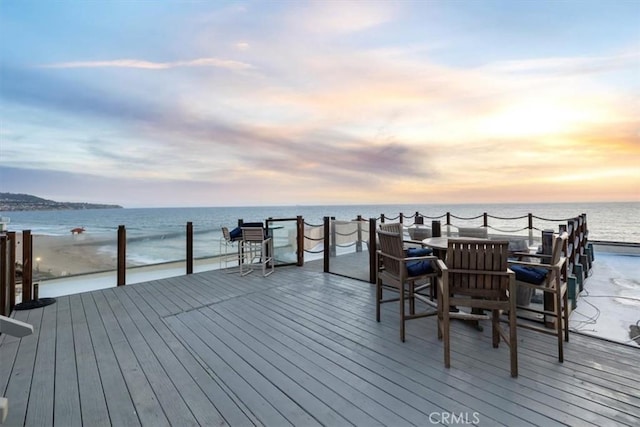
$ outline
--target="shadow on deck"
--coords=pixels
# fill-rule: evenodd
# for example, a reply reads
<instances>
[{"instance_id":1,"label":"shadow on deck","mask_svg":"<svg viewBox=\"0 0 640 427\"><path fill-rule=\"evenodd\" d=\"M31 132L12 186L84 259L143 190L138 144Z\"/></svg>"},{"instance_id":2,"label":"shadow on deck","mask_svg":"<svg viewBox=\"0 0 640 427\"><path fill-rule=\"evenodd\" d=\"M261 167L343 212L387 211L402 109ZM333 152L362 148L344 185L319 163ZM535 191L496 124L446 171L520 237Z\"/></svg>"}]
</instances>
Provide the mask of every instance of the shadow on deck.
<instances>
[{"instance_id":1,"label":"shadow on deck","mask_svg":"<svg viewBox=\"0 0 640 427\"><path fill-rule=\"evenodd\" d=\"M284 267L265 279L255 273L243 278L218 270L58 298L57 304L35 310L16 312L15 317L34 325L35 333L22 339L0 336L0 392L10 399L7 426L84 425L231 425L235 426L380 425L476 424L481 425L637 425L640 421L640 352L633 348L573 334L565 347L565 363L557 363L555 338L525 330L518 330L520 375L515 380L509 376L508 347L492 348L490 336L457 322L452 331L452 369L444 369L442 343L437 340L435 317L408 322L407 342L399 342L397 307L387 303L380 324L375 321L374 288L367 283L321 272L314 264L302 268Z\"/></svg>"}]
</instances>

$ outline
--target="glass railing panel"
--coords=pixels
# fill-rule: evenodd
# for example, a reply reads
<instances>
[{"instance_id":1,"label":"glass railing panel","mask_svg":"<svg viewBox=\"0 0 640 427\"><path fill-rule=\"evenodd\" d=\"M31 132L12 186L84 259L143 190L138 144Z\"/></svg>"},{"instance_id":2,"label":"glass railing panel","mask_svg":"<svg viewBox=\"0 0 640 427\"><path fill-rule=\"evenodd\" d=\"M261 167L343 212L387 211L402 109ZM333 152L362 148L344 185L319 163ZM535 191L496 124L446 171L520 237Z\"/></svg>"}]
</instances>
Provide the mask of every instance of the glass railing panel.
<instances>
[{"instance_id":1,"label":"glass railing panel","mask_svg":"<svg viewBox=\"0 0 640 427\"><path fill-rule=\"evenodd\" d=\"M268 235L273 239L274 257L275 265L292 265L297 263L297 218L284 218L282 219L268 219L266 223Z\"/></svg>"},{"instance_id":2,"label":"glass railing panel","mask_svg":"<svg viewBox=\"0 0 640 427\"><path fill-rule=\"evenodd\" d=\"M38 286L38 297L46 297L67 295L115 286L117 282L116 276L117 262L117 242L116 233L91 233L83 232L78 234L60 235L32 235L32 282ZM22 245L20 240L16 253L17 262L22 263Z\"/></svg>"},{"instance_id":3,"label":"glass railing panel","mask_svg":"<svg viewBox=\"0 0 640 427\"><path fill-rule=\"evenodd\" d=\"M337 274L361 280L368 281L370 277L369 260L369 225L367 221L350 221L332 220L330 222L329 269L331 273Z\"/></svg>"},{"instance_id":4,"label":"glass railing panel","mask_svg":"<svg viewBox=\"0 0 640 427\"><path fill-rule=\"evenodd\" d=\"M193 239L194 272L199 272L212 270L230 266L233 260L237 266L237 243L228 244L225 240L219 227L215 229L199 227L194 223ZM224 262L226 258L230 258L228 263Z\"/></svg>"},{"instance_id":5,"label":"glass railing panel","mask_svg":"<svg viewBox=\"0 0 640 427\"><path fill-rule=\"evenodd\" d=\"M100 236L81 234L79 235L60 236L38 235L32 235L33 280L37 281L75 275L93 273L116 269L116 246L115 236L105 235ZM22 258L21 233L18 233L19 239L16 255L20 263Z\"/></svg>"}]
</instances>

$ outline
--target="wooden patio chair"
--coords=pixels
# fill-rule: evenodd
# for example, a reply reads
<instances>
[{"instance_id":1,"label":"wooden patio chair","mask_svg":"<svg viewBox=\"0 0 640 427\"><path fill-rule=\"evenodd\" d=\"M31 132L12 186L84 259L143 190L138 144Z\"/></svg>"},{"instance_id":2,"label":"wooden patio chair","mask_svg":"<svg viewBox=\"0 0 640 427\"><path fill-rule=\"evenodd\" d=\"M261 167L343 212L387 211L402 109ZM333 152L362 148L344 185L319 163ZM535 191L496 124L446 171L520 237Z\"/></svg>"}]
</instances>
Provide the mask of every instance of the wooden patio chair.
<instances>
[{"instance_id":1,"label":"wooden patio chair","mask_svg":"<svg viewBox=\"0 0 640 427\"><path fill-rule=\"evenodd\" d=\"M411 255L412 251L404 247L402 224L386 224L377 231L379 241L376 287L376 320L380 323L381 313L381 304L395 301L399 301L400 320L400 339L405 342L405 324L407 320L429 316L437 314L437 304L433 301L432 290L438 273L435 264L437 257L430 255ZM416 312L416 299L428 307ZM384 297L384 291L394 291L394 297ZM408 301L408 314L405 306Z\"/></svg>"},{"instance_id":2,"label":"wooden patio chair","mask_svg":"<svg viewBox=\"0 0 640 427\"><path fill-rule=\"evenodd\" d=\"M546 326L538 326L530 322L520 321L517 326L557 336L559 362L563 362L563 335L565 341L569 342L569 308L567 286L567 260L563 255L567 248L567 234L563 233L555 237L551 255L533 254L525 254L531 260L540 259L540 263L509 260L509 266L515 274L517 287L523 287L534 291L541 290L547 303L544 305L551 306L550 310L537 308L529 305L518 305L518 309L543 315ZM552 321L546 321L547 317L551 317Z\"/></svg>"},{"instance_id":3,"label":"wooden patio chair","mask_svg":"<svg viewBox=\"0 0 640 427\"><path fill-rule=\"evenodd\" d=\"M438 339L444 339L444 359L445 367L450 368L450 319L455 318L469 320L491 319L493 348L497 348L501 339L510 347L510 368L511 376L518 377L516 319L516 290L514 273L508 269L508 241L500 241L459 239L449 239L446 260L446 265L442 260L438 261L442 274L438 279ZM508 312L509 324L508 334L500 325L500 312ZM462 307L468 307L472 309L489 310L491 314L471 314L458 309ZM457 311L450 311L449 307L457 307Z\"/></svg>"},{"instance_id":4,"label":"wooden patio chair","mask_svg":"<svg viewBox=\"0 0 640 427\"><path fill-rule=\"evenodd\" d=\"M253 271L253 267L257 265L261 266L263 276L265 277L274 272L273 247L273 241L271 237L265 237L265 228L259 227L242 227L241 255L240 272L241 276L245 276Z\"/></svg>"}]
</instances>

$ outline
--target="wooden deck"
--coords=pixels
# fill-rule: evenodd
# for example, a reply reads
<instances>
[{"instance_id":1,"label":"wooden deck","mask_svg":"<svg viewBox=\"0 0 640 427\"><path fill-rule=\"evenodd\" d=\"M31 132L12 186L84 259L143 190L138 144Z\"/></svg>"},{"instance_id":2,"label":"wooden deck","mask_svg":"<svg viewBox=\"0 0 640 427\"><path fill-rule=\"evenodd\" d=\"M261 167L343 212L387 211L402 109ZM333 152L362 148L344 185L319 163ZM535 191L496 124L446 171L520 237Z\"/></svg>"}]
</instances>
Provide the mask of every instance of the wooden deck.
<instances>
[{"instance_id":1,"label":"wooden deck","mask_svg":"<svg viewBox=\"0 0 640 427\"><path fill-rule=\"evenodd\" d=\"M509 376L508 348L493 349L488 332L479 332L458 321L452 332L452 369L444 369L442 343L437 340L435 317L408 322L407 341L400 343L396 305L386 304L381 324L376 322L373 287L363 282L320 272L312 266L279 268L267 279L255 273L245 277L214 271L58 298L57 303L42 309L16 312L15 317L34 325L34 334L22 339L0 336L0 393L9 398L8 426L192 425L341 426L464 424L521 426L525 425L636 426L640 424L640 352L633 348L574 334L566 345L564 365L557 362L554 337L519 329L519 378Z\"/></svg>"}]
</instances>

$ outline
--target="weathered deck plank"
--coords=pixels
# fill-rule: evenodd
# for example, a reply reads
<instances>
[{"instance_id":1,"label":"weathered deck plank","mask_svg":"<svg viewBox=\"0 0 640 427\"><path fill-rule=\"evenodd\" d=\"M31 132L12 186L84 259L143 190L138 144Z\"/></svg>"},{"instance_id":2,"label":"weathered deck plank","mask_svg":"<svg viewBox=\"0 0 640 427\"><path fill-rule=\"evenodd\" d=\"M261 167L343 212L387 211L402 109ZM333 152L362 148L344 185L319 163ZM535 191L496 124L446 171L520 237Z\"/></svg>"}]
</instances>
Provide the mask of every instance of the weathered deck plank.
<instances>
[{"instance_id":1,"label":"weathered deck plank","mask_svg":"<svg viewBox=\"0 0 640 427\"><path fill-rule=\"evenodd\" d=\"M384 304L381 323L375 322L373 289L369 284L338 276L324 274L313 268L285 267L265 279L257 273L242 277L219 270L59 298L55 305L14 315L34 325L34 334L24 338L2 337L0 344L0 391L11 400L7 425L234 425L427 425L446 421L441 416L461 416L480 425L638 425L640 421L640 352L634 348L574 334L565 346L565 363L557 363L555 338L526 330L518 330L520 375L516 379L509 377L507 348L492 349L489 331L479 332L460 321L453 324L452 367L445 370L434 317L407 322L407 342L399 342L397 305Z\"/></svg>"},{"instance_id":2,"label":"weathered deck plank","mask_svg":"<svg viewBox=\"0 0 640 427\"><path fill-rule=\"evenodd\" d=\"M109 338L98 309L95 303L92 293L81 294L81 299L84 310L95 357L109 414L110 422L115 425L141 425L135 405L132 399L120 366Z\"/></svg>"},{"instance_id":3,"label":"weathered deck plank","mask_svg":"<svg viewBox=\"0 0 640 427\"><path fill-rule=\"evenodd\" d=\"M42 319L38 337L37 352L34 366L25 424L30 425L49 425L53 424L54 390L55 368L56 330L56 312L57 307L53 304L42 308Z\"/></svg>"},{"instance_id":4,"label":"weathered deck plank","mask_svg":"<svg viewBox=\"0 0 640 427\"><path fill-rule=\"evenodd\" d=\"M33 326L34 330L33 334L20 339L18 350L16 354L11 374L6 389L5 396L10 398L10 403L9 412L5 423L10 426L13 425L23 425L25 419L28 406L28 401L31 390L31 383L37 352L37 346L43 313L42 309L18 312L16 319L29 323Z\"/></svg>"},{"instance_id":5,"label":"weathered deck plank","mask_svg":"<svg viewBox=\"0 0 640 427\"><path fill-rule=\"evenodd\" d=\"M92 339L83 304L81 295L73 295L69 297L69 305L71 309L72 329L74 340L74 352L76 360L76 366L80 404L81 417L83 425L107 426L111 424L107 404L107 399L104 392ZM65 386L64 382L61 387Z\"/></svg>"},{"instance_id":6,"label":"weathered deck plank","mask_svg":"<svg viewBox=\"0 0 640 427\"><path fill-rule=\"evenodd\" d=\"M430 377L424 372L429 368L421 357L414 366L405 348L396 348L397 344L391 344L391 355L385 349L385 340L374 340L372 347L366 338L353 335L351 331L343 325L330 325L331 317L320 316L316 310L310 313L305 309L295 308L294 304L286 306L280 298L267 295L262 304L269 305L269 311L278 313L284 317L279 320L289 326L345 357L344 363L348 363L348 359L361 361L364 366L379 375L378 372L386 372L381 376L418 396L429 396L431 401L438 406L426 414L424 421L427 420L428 413L450 407L453 402L458 402L461 411L469 411L474 408L484 414L490 414L496 421L506 425L522 424L524 420L505 412L500 412L492 395L483 392L479 386L474 387L472 382L461 384L443 374L439 364L436 377ZM425 406L425 402L414 406L416 409ZM315 351L326 351L321 347L317 347ZM332 300L332 304L339 304L338 300ZM526 408L517 408L522 412L526 412ZM443 380L438 381L437 375ZM371 381L377 379L369 377ZM505 400L504 404L511 403ZM345 339L348 345L344 345ZM354 365L351 369L357 369ZM462 393L461 390L469 390Z\"/></svg>"},{"instance_id":7,"label":"weathered deck plank","mask_svg":"<svg viewBox=\"0 0 640 427\"><path fill-rule=\"evenodd\" d=\"M265 361L275 368L303 386L314 397L308 396L309 399L318 399L327 405L341 417L340 423L350 422L357 425L374 425L386 419L399 426L404 420L394 413L387 410L388 414L380 415L381 409L370 399L356 387L344 379L334 375L339 368L336 364L335 369L331 369L330 362L315 353L306 351L297 345L293 348L286 345L286 337L278 338L276 331L268 327L257 317L244 315L240 316L235 310L230 311L228 308L216 307L215 312L204 313L227 331L233 331L239 341L246 344L255 353L263 356ZM392 399L388 399L387 404L391 403ZM375 413L377 419L372 417Z\"/></svg>"},{"instance_id":8,"label":"weathered deck plank","mask_svg":"<svg viewBox=\"0 0 640 427\"><path fill-rule=\"evenodd\" d=\"M181 361L173 352L170 347L152 325L164 326L158 317L153 317L153 324L145 317L143 313L145 309L140 307L131 297L132 292L114 292L113 296L117 298L122 305L122 310L127 312L131 322L127 327L126 331L129 338L133 337L133 341L143 341L149 346L143 350L147 353L145 357L150 359L155 356L159 365L153 367L157 374L164 376L174 384L176 396L172 389L169 394L160 394L159 399L164 400L170 398L176 399L187 405L199 424L204 425L222 425L226 422L183 365L186 361ZM168 414L174 417L173 411L178 417L184 408L181 402L179 407L170 409ZM134 324L138 331L129 331ZM130 286L126 291L133 290Z\"/></svg>"},{"instance_id":9,"label":"weathered deck plank","mask_svg":"<svg viewBox=\"0 0 640 427\"><path fill-rule=\"evenodd\" d=\"M76 355L74 349L74 341L70 301L69 297L57 298L55 306L57 310L55 361L55 372L54 425L72 427L82 425L82 420L78 382Z\"/></svg>"},{"instance_id":10,"label":"weathered deck plank","mask_svg":"<svg viewBox=\"0 0 640 427\"><path fill-rule=\"evenodd\" d=\"M468 360L468 366L475 369L474 375L483 375L484 381L492 381L496 384L488 384L483 382L484 391L491 391L498 396L506 395L509 390L509 399L516 403L524 404L528 407L535 406L535 401L531 401L531 390L524 390L517 394L513 394L515 390L500 389L500 386L514 384L510 381L504 381L503 372L506 367L504 363L500 364L500 358L506 357L504 354L498 355L495 350L491 348L489 339L486 336L485 339L479 341L475 339L470 340L468 345L457 353ZM551 398L546 398L550 395L553 396L554 388L548 388L542 393L538 393L539 397L546 401L547 407L541 406L540 411L545 414L557 412L556 416L561 416L565 423L571 420L580 419L583 415L579 404L585 402L584 398L578 396L571 402L564 402ZM340 318L340 322L347 321L345 322L353 321L352 326L356 327L360 324L367 324L361 318L353 314L354 310L349 312L337 310L328 317L321 319L321 323L328 322L332 322L342 313L349 313L346 315L353 318L351 319ZM330 303L324 302L320 299L315 299L307 304L301 311L309 313L313 313L313 308L319 305L326 304L329 309L337 304L332 301ZM434 366L438 366L441 360L441 355L440 351L435 353L426 351L423 348L423 352L428 352ZM493 360L495 369L488 371L482 369L482 359ZM463 336L478 335L476 331L468 328L457 331ZM307 292L301 297L296 292L291 295L292 300L299 304L301 300L308 298ZM417 364L425 360L425 356L421 354L418 357L407 355L406 360L415 359L415 363ZM368 342L372 342L373 338L359 333L364 338L360 341L364 346ZM561 413L556 410L556 406L564 406L569 413ZM411 329L417 329L420 321L411 323ZM413 347L415 341L405 343L403 347ZM394 344L392 340L389 344L388 351L392 351ZM359 303L352 299L349 304L353 307ZM458 388L467 389L470 387L459 383ZM457 340L455 346L459 351L461 342ZM606 422L611 420L599 418L599 422ZM481 357L466 356L467 354L472 355L477 355ZM540 420L540 424L546 424L544 420ZM387 318L392 316L393 313L389 312ZM506 406L500 405L503 408L509 407L508 403ZM417 333L415 339L420 339ZM522 411L516 408L517 412L521 413ZM279 302L284 299L278 298ZM278 290L283 291L284 287ZM365 308L371 305L364 305ZM554 344L550 342L550 347ZM460 366L456 363L456 368ZM389 326L395 326L394 323ZM457 339L459 335L455 335ZM577 405L574 410L574 405ZM474 368L476 366L481 368Z\"/></svg>"},{"instance_id":11,"label":"weathered deck plank","mask_svg":"<svg viewBox=\"0 0 640 427\"><path fill-rule=\"evenodd\" d=\"M619 389L617 385L608 384L604 387L595 386L587 381L588 374L580 364L572 364L572 369L567 373L567 364L558 364L554 354L547 351L545 359L541 361L541 348L552 349L554 344L554 338L550 336L531 335L531 331L522 331L521 335L531 336L536 339L521 339L519 350L521 358L525 357L526 363L524 369L531 369L532 365L538 365L535 369L536 374L546 373L548 377L537 376L538 382L550 384L551 388L545 390L545 395L554 395L554 389L558 384L558 375L565 375L563 385L573 387L578 391L576 398L570 402L571 407L575 406L578 411L582 412L580 406L592 400L604 404L603 412L612 409L624 413L633 414L637 412L637 399L634 399L635 404L627 405L628 398L637 394L637 384L625 394L618 392L612 393L612 390ZM477 347L473 340L473 348L463 349L459 354L463 356L476 353L492 360L497 358L491 356L493 349L484 345ZM322 301L316 300L311 303L310 307L322 303ZM582 387L585 390L582 397L579 392ZM415 329L418 324L414 323L409 327ZM631 353L638 353L634 349L628 348ZM474 330L469 330L473 335L477 336ZM541 345L541 341L548 343L548 345ZM580 412L573 415L580 418ZM467 332L466 337L472 337ZM531 351L532 347L538 351ZM308 298L305 294L302 298Z\"/></svg>"}]
</instances>

